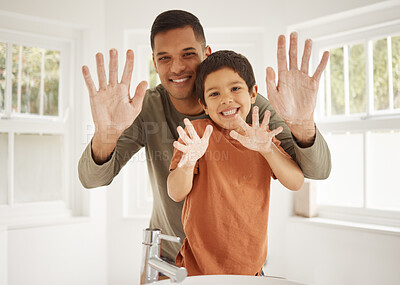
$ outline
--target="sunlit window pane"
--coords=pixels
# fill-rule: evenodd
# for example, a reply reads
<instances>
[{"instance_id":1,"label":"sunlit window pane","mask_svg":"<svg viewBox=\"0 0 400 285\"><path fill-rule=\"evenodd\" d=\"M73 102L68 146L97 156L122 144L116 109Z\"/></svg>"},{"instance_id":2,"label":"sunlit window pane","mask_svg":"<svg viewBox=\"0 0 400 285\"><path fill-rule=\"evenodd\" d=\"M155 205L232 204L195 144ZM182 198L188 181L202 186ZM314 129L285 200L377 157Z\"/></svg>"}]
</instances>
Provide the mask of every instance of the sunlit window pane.
<instances>
[{"instance_id":1,"label":"sunlit window pane","mask_svg":"<svg viewBox=\"0 0 400 285\"><path fill-rule=\"evenodd\" d=\"M388 74L388 66L387 59L388 61L387 44L387 39L382 39L373 42L373 72L374 78L373 82L374 90L374 110L384 110L389 108L389 97Z\"/></svg>"},{"instance_id":2,"label":"sunlit window pane","mask_svg":"<svg viewBox=\"0 0 400 285\"><path fill-rule=\"evenodd\" d=\"M392 37L392 64L393 80L393 84L394 108L396 109L400 108L400 36L395 36L397 37Z\"/></svg>"},{"instance_id":3,"label":"sunlit window pane","mask_svg":"<svg viewBox=\"0 0 400 285\"><path fill-rule=\"evenodd\" d=\"M345 114L345 102L344 79L344 55L343 48L339 48L330 50L330 67L331 99L331 115L340 114Z\"/></svg>"},{"instance_id":4,"label":"sunlit window pane","mask_svg":"<svg viewBox=\"0 0 400 285\"><path fill-rule=\"evenodd\" d=\"M354 207L363 207L363 134L351 133L353 134L329 134L324 136L329 146L331 152L332 166L331 174L327 180L318 181L317 201L319 205L343 206Z\"/></svg>"},{"instance_id":5,"label":"sunlit window pane","mask_svg":"<svg viewBox=\"0 0 400 285\"><path fill-rule=\"evenodd\" d=\"M3 113L5 109L5 93L6 77L5 79L6 71L6 63L7 45L4 43L0 43L0 113Z\"/></svg>"},{"instance_id":6,"label":"sunlit window pane","mask_svg":"<svg viewBox=\"0 0 400 285\"><path fill-rule=\"evenodd\" d=\"M15 192L14 201L17 203L60 200L62 199L62 189L63 185L62 176L62 153L63 137L59 135L15 134L15 169L19 169L15 173L15 181L14 179Z\"/></svg>"},{"instance_id":7,"label":"sunlit window pane","mask_svg":"<svg viewBox=\"0 0 400 285\"><path fill-rule=\"evenodd\" d=\"M400 131L395 131L391 132L369 132L367 141L368 145L368 151L367 156L370 162L368 165L367 190L367 207L370 208L390 210L396 210L400 211L400 184L398 180L399 174L399 169L400 153L399 149L400 143Z\"/></svg>"},{"instance_id":8,"label":"sunlit window pane","mask_svg":"<svg viewBox=\"0 0 400 285\"><path fill-rule=\"evenodd\" d=\"M357 44L349 47L349 84L350 106L350 113L366 113L366 50L364 44Z\"/></svg>"},{"instance_id":9,"label":"sunlit window pane","mask_svg":"<svg viewBox=\"0 0 400 285\"><path fill-rule=\"evenodd\" d=\"M59 82L60 56L60 52L56 51L46 50L45 55L44 53L45 59L45 70L44 87L43 110L44 108L43 114L46 115L58 116Z\"/></svg>"},{"instance_id":10,"label":"sunlit window pane","mask_svg":"<svg viewBox=\"0 0 400 285\"><path fill-rule=\"evenodd\" d=\"M12 52L12 109L14 113L19 113L58 116L59 85L60 52L42 49L42 48L13 45Z\"/></svg>"},{"instance_id":11,"label":"sunlit window pane","mask_svg":"<svg viewBox=\"0 0 400 285\"><path fill-rule=\"evenodd\" d=\"M0 133L0 205L5 204L7 204L8 194L8 176L7 178L8 170L8 135L4 133Z\"/></svg>"}]
</instances>

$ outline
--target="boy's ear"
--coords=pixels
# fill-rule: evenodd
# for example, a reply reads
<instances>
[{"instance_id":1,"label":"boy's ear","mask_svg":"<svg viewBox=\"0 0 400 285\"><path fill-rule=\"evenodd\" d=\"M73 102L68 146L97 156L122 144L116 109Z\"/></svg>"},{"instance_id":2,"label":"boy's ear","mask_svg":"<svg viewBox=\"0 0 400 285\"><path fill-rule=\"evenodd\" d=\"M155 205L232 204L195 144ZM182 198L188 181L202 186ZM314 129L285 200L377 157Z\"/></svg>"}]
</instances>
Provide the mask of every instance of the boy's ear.
<instances>
[{"instance_id":1,"label":"boy's ear","mask_svg":"<svg viewBox=\"0 0 400 285\"><path fill-rule=\"evenodd\" d=\"M258 87L257 85L254 85L251 92L250 91L251 103L253 104L255 103L257 95Z\"/></svg>"},{"instance_id":2,"label":"boy's ear","mask_svg":"<svg viewBox=\"0 0 400 285\"><path fill-rule=\"evenodd\" d=\"M154 54L152 54L152 58L156 73L158 73L158 71L154 56Z\"/></svg>"},{"instance_id":3,"label":"boy's ear","mask_svg":"<svg viewBox=\"0 0 400 285\"><path fill-rule=\"evenodd\" d=\"M208 111L207 106L203 105L203 104L200 99L198 99L198 103L200 104L207 115L208 115Z\"/></svg>"}]
</instances>

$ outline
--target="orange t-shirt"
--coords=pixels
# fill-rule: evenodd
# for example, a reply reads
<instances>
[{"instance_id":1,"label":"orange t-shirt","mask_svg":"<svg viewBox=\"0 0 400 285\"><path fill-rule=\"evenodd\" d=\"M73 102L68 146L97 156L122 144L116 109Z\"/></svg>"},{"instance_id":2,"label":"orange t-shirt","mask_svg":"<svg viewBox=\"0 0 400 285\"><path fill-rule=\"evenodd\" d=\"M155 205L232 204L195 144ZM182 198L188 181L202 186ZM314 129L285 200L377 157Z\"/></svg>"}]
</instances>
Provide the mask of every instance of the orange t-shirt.
<instances>
[{"instance_id":1,"label":"orange t-shirt","mask_svg":"<svg viewBox=\"0 0 400 285\"><path fill-rule=\"evenodd\" d=\"M203 157L198 160L195 167L192 190L185 199L182 214L182 221L186 237L182 247L176 258L176 265L185 267L190 275L232 274L247 275L254 275L259 274L267 257L267 233L270 191L270 179L273 174L267 161L258 152L247 149L229 135L230 131L220 127L208 119L191 121L198 135L202 137L207 125L212 124L213 130L207 150ZM170 170L174 170L177 166L183 153L175 149L171 163ZM274 139L274 142L283 153L285 153L278 140Z\"/></svg>"}]
</instances>

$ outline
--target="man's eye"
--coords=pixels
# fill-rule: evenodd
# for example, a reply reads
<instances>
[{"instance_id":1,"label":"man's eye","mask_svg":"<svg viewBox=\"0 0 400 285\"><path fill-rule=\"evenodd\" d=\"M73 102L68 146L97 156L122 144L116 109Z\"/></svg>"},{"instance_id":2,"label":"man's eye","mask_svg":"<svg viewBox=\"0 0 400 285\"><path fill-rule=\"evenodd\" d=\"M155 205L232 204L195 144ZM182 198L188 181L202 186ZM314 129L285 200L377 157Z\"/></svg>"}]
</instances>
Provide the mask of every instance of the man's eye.
<instances>
[{"instance_id":1,"label":"man's eye","mask_svg":"<svg viewBox=\"0 0 400 285\"><path fill-rule=\"evenodd\" d=\"M185 57L189 57L195 55L195 53L193 52L187 52L189 53L185 53L184 56Z\"/></svg>"}]
</instances>

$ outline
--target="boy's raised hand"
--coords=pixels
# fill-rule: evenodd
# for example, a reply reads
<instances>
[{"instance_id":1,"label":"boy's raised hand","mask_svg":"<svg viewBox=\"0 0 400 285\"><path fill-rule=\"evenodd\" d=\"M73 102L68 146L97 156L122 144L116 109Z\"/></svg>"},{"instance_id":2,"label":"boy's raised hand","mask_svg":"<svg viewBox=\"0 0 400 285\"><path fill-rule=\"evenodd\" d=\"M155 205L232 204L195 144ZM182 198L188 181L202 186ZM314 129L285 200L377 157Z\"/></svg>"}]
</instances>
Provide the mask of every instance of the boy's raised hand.
<instances>
[{"instance_id":1,"label":"boy's raised hand","mask_svg":"<svg viewBox=\"0 0 400 285\"><path fill-rule=\"evenodd\" d=\"M259 124L259 110L257 106L254 106L252 114L252 120L253 124L250 126L238 115L236 115L236 119L246 134L242 135L237 132L233 130L230 132L230 136L235 139L239 141L242 145L249 149L265 154L272 152L273 148L273 144L272 140L274 136L278 135L284 128L280 127L272 131L268 132L268 126L271 113L267 110L265 113L261 126Z\"/></svg>"},{"instance_id":2,"label":"boy's raised hand","mask_svg":"<svg viewBox=\"0 0 400 285\"><path fill-rule=\"evenodd\" d=\"M186 166L188 167L192 167L196 164L197 160L201 158L204 154L208 148L209 140L213 130L212 126L210 125L207 126L202 138L199 137L190 121L185 117L184 122L187 129L188 135L180 125L177 129L180 138L185 143L183 144L177 141L174 142L173 145L176 149L180 150L183 154L181 159L177 167L182 167Z\"/></svg>"}]
</instances>

